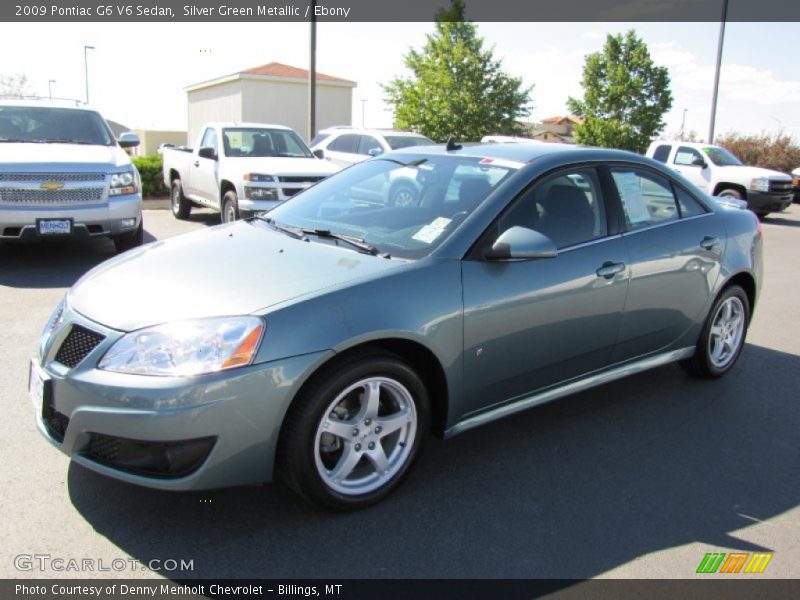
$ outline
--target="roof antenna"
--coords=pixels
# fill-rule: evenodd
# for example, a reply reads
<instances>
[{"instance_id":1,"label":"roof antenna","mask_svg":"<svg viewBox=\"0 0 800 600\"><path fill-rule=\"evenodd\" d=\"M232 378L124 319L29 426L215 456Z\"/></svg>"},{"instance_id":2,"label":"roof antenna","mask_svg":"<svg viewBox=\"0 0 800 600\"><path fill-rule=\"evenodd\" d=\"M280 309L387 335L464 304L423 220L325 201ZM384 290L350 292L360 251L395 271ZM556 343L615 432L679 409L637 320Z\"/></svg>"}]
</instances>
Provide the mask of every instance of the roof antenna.
<instances>
[{"instance_id":1,"label":"roof antenna","mask_svg":"<svg viewBox=\"0 0 800 600\"><path fill-rule=\"evenodd\" d=\"M450 135L447 140L446 145L446 151L454 151L462 149L462 145L456 143L453 135Z\"/></svg>"}]
</instances>

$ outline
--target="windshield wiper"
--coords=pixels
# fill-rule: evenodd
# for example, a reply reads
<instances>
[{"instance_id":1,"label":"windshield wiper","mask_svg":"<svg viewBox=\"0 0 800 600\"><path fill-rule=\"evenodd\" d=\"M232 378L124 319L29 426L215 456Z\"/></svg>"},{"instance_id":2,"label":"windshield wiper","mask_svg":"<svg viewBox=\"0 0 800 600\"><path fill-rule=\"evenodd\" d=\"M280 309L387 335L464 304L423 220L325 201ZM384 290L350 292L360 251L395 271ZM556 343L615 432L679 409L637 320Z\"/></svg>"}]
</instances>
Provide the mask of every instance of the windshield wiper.
<instances>
[{"instance_id":1,"label":"windshield wiper","mask_svg":"<svg viewBox=\"0 0 800 600\"><path fill-rule=\"evenodd\" d=\"M375 246L369 243L362 238L340 234L331 231L326 229L301 228L301 231L306 234L312 234L322 238L334 239L342 241L350 245L363 253L369 254L374 256L380 254L380 250Z\"/></svg>"},{"instance_id":2,"label":"windshield wiper","mask_svg":"<svg viewBox=\"0 0 800 600\"><path fill-rule=\"evenodd\" d=\"M273 219L264 215L255 214L254 218L264 222L272 228L293 238L305 241L308 241L304 235L302 230L298 228L293 228L280 225Z\"/></svg>"},{"instance_id":3,"label":"windshield wiper","mask_svg":"<svg viewBox=\"0 0 800 600\"><path fill-rule=\"evenodd\" d=\"M26 143L30 141L30 140L19 139L17 138L0 137L0 143Z\"/></svg>"},{"instance_id":4,"label":"windshield wiper","mask_svg":"<svg viewBox=\"0 0 800 600\"><path fill-rule=\"evenodd\" d=\"M101 143L79 140L65 139L61 139L58 138L54 139L47 139L37 141L40 143L64 143L68 144L91 145L107 145Z\"/></svg>"}]
</instances>

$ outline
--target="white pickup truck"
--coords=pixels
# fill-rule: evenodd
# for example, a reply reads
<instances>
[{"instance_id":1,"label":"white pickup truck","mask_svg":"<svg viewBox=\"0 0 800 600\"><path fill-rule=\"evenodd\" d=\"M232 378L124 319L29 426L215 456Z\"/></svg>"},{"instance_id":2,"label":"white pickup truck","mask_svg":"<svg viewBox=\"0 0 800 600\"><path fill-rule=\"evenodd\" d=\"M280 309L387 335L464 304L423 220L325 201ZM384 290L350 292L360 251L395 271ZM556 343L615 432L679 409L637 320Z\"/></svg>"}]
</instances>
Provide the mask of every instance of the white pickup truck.
<instances>
[{"instance_id":1,"label":"white pickup truck","mask_svg":"<svg viewBox=\"0 0 800 600\"><path fill-rule=\"evenodd\" d=\"M335 165L315 157L295 132L289 128L277 125L246 123L209 123L202 130L193 149L189 148L164 148L163 153L163 180L171 191L171 206L174 216L179 219L187 219L193 205L210 208L221 213L222 222L228 222L270 209L322 179L339 170Z\"/></svg>"},{"instance_id":2,"label":"white pickup truck","mask_svg":"<svg viewBox=\"0 0 800 600\"><path fill-rule=\"evenodd\" d=\"M681 174L703 191L712 196L727 197L745 200L749 209L761 217L772 212L782 211L792 203L792 178L787 174L758 167L743 165L741 161L725 148L709 144L678 141L658 141L651 144L645 155L668 165Z\"/></svg>"}]
</instances>

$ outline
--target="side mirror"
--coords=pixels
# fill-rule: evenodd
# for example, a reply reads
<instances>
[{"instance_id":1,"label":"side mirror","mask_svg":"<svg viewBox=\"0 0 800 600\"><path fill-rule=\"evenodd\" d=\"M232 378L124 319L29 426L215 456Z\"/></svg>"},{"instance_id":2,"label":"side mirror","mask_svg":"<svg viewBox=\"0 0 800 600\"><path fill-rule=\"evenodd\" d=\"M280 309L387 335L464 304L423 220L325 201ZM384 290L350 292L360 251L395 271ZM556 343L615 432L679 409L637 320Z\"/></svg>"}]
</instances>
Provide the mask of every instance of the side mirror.
<instances>
[{"instance_id":1,"label":"side mirror","mask_svg":"<svg viewBox=\"0 0 800 600\"><path fill-rule=\"evenodd\" d=\"M373 148L368 151L368 155L372 157L375 157L380 155L383 154L383 150L380 148Z\"/></svg>"},{"instance_id":2,"label":"side mirror","mask_svg":"<svg viewBox=\"0 0 800 600\"><path fill-rule=\"evenodd\" d=\"M534 230L515 225L503 232L496 240L490 249L486 250L483 255L486 260L493 260L534 259L554 258L558 255L556 245L550 238Z\"/></svg>"},{"instance_id":3,"label":"side mirror","mask_svg":"<svg viewBox=\"0 0 800 600\"><path fill-rule=\"evenodd\" d=\"M319 159L324 159L324 150L322 149L317 149L312 151L313 155Z\"/></svg>"},{"instance_id":4,"label":"side mirror","mask_svg":"<svg viewBox=\"0 0 800 600\"><path fill-rule=\"evenodd\" d=\"M140 145L140 139L135 133L131 132L125 132L119 137L118 142L119 146L123 148L128 148L135 147Z\"/></svg>"},{"instance_id":5,"label":"side mirror","mask_svg":"<svg viewBox=\"0 0 800 600\"><path fill-rule=\"evenodd\" d=\"M698 166L702 168L706 168L707 164L705 160L701 157L698 157L693 160L691 164L695 166Z\"/></svg>"},{"instance_id":6,"label":"side mirror","mask_svg":"<svg viewBox=\"0 0 800 600\"><path fill-rule=\"evenodd\" d=\"M201 147L198 151L198 155L199 157L213 160L217 160L217 153L213 147Z\"/></svg>"}]
</instances>

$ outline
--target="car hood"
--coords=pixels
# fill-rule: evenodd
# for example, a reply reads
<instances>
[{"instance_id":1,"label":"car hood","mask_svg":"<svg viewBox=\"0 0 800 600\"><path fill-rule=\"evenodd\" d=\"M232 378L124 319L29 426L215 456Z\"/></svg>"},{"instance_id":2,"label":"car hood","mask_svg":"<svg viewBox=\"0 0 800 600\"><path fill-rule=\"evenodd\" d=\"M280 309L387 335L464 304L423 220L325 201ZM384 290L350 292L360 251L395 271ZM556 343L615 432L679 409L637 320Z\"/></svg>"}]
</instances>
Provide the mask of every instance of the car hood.
<instances>
[{"instance_id":1,"label":"car hood","mask_svg":"<svg viewBox=\"0 0 800 600\"><path fill-rule=\"evenodd\" d=\"M735 170L737 176L743 179L762 178L768 178L774 180L788 180L792 179L789 175L776 171L759 167L751 166L731 166L723 168L723 173Z\"/></svg>"},{"instance_id":2,"label":"car hood","mask_svg":"<svg viewBox=\"0 0 800 600\"><path fill-rule=\"evenodd\" d=\"M218 316L249 314L329 287L376 276L401 268L406 263L356 252L348 247L294 239L257 222L238 221L156 242L128 252L106 262L89 272L70 290L67 302L72 309L94 321L111 328L126 331L177 320Z\"/></svg>"},{"instance_id":3,"label":"car hood","mask_svg":"<svg viewBox=\"0 0 800 600\"><path fill-rule=\"evenodd\" d=\"M108 146L54 143L0 143L0 170L20 172L39 172L44 170L56 172L60 170L71 172L79 171L84 172L100 170L104 172L115 168L128 166L132 163L126 153L119 146Z\"/></svg>"},{"instance_id":4,"label":"car hood","mask_svg":"<svg viewBox=\"0 0 800 600\"><path fill-rule=\"evenodd\" d=\"M313 158L268 157L264 158L231 157L225 160L229 163L225 166L234 169L241 174L250 173L292 175L329 175L341 169L329 161Z\"/></svg>"}]
</instances>

